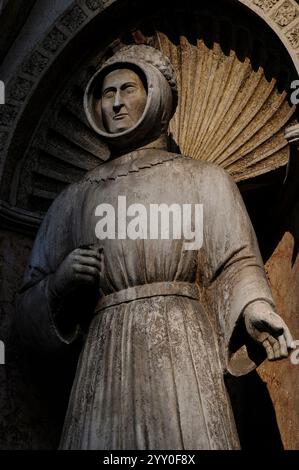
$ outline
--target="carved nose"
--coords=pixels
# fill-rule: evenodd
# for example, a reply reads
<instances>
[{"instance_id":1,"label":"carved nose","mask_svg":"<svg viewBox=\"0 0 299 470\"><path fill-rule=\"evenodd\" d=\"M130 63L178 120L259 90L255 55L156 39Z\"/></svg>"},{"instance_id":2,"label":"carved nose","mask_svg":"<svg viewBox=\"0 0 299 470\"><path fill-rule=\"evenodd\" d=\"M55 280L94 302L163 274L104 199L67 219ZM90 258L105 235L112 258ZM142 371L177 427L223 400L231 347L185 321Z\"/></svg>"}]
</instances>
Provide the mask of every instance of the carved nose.
<instances>
[{"instance_id":1,"label":"carved nose","mask_svg":"<svg viewBox=\"0 0 299 470\"><path fill-rule=\"evenodd\" d=\"M114 112L117 113L119 112L122 106L121 104L114 104L113 107Z\"/></svg>"},{"instance_id":2,"label":"carved nose","mask_svg":"<svg viewBox=\"0 0 299 470\"><path fill-rule=\"evenodd\" d=\"M119 112L122 106L123 106L123 102L122 104L120 94L118 91L115 95L114 103L113 105L113 109L115 113Z\"/></svg>"}]
</instances>

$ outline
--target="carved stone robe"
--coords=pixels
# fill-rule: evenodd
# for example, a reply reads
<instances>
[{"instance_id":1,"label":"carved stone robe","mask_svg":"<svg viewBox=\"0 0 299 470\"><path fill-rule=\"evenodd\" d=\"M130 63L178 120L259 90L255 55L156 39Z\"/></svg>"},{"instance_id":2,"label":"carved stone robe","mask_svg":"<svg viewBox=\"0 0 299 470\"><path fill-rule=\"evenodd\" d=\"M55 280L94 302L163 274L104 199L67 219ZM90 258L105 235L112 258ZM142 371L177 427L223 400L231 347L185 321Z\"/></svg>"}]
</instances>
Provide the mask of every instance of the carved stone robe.
<instances>
[{"instance_id":1,"label":"carved stone robe","mask_svg":"<svg viewBox=\"0 0 299 470\"><path fill-rule=\"evenodd\" d=\"M57 318L73 318L78 325L82 319L92 317L77 368L61 440L61 447L67 449L237 449L239 443L229 399L224 382L230 356L238 342L238 330L242 324L241 316L245 306L257 299L273 303L253 229L238 189L225 171L214 165L155 149L142 149L104 163L91 172L80 182L70 186L54 201L41 226L33 250L19 304L19 321L23 337L37 347L52 350L66 347L78 337L79 326L60 328ZM96 207L103 202L111 204L116 208L118 195L126 195L128 205L140 202L148 208L151 203L203 204L203 247L197 251L184 250L184 240L116 239L98 240L95 235ZM60 302L51 298L48 281L66 255L77 247L98 243L104 246L104 270L101 282L101 295L114 295L116 300L93 315L95 304L83 290ZM184 292L184 285L197 287L198 300Z\"/></svg>"}]
</instances>

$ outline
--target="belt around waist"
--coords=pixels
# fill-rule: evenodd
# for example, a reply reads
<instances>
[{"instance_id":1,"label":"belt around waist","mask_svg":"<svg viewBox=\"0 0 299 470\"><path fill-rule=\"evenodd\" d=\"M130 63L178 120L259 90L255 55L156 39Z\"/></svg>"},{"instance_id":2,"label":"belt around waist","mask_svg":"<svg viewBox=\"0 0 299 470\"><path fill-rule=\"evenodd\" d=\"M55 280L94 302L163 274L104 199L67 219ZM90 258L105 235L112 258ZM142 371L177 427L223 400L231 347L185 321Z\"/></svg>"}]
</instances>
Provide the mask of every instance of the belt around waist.
<instances>
[{"instance_id":1,"label":"belt around waist","mask_svg":"<svg viewBox=\"0 0 299 470\"><path fill-rule=\"evenodd\" d=\"M105 296L101 297L98 302L95 311L96 314L106 308L120 304L151 297L158 296L166 296L170 295L187 297L196 300L200 299L197 285L195 283L181 282L156 282L127 288Z\"/></svg>"}]
</instances>

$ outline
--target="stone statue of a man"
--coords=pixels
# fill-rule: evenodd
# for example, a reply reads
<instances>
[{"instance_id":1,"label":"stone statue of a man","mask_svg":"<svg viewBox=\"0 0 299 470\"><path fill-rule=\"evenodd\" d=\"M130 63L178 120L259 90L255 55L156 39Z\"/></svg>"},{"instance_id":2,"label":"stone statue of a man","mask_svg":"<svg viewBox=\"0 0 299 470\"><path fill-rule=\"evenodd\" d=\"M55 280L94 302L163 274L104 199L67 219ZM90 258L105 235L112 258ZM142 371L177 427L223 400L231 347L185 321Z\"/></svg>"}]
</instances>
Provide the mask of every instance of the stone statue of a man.
<instances>
[{"instance_id":1,"label":"stone statue of a man","mask_svg":"<svg viewBox=\"0 0 299 470\"><path fill-rule=\"evenodd\" d=\"M286 357L293 342L288 328L277 314L265 274L255 235L239 192L229 175L217 166L167 151L166 132L177 103L176 84L171 64L159 51L147 46L127 46L109 59L90 81L85 94L85 109L91 126L111 148L111 158L61 193L51 206L38 233L19 302L19 320L22 336L37 347L52 350L65 348L78 337L83 324L88 327L74 382L61 440L62 449L235 449L240 447L224 379L237 350L252 339L263 345L270 360ZM174 209L200 204L203 209L202 246L197 249L186 249L184 236L150 236L157 229L143 223L141 231L141 213L151 214L152 206L162 206ZM102 222L109 207L113 208L118 220ZM126 214L118 207L120 198L135 210ZM126 215L132 225L125 230L118 219ZM192 228L196 230L197 219L193 217ZM249 362L243 361L243 374ZM140 212L134 223L137 207Z\"/></svg>"}]
</instances>

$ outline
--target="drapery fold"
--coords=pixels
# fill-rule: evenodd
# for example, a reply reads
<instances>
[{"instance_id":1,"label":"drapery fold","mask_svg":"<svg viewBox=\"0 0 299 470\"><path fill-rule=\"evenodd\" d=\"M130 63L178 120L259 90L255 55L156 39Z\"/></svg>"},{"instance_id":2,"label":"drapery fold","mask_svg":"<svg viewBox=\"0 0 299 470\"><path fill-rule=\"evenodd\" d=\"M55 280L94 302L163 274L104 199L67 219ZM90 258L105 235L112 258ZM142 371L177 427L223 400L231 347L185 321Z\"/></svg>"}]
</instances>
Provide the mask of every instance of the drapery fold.
<instances>
[{"instance_id":1,"label":"drapery fold","mask_svg":"<svg viewBox=\"0 0 299 470\"><path fill-rule=\"evenodd\" d=\"M222 375L227 372L233 348L232 337L242 319L242 313L247 304L260 299L273 303L254 232L239 192L229 176L217 166L152 149L134 152L98 167L82 181L69 187L56 199L44 220L35 243L19 301L19 323L25 341L50 352L67 346L78 337L81 323L87 318L91 320L77 368L61 441L61 448L76 449L234 449L239 447L234 420ZM184 250L184 240L116 239L98 240L95 234L96 208L102 201L116 207L119 195L126 195L128 205L138 202L149 208L149 204L203 204L203 246L198 250ZM79 291L64 299L55 299L46 285L66 255L77 247L99 244L104 248L104 269L101 288L105 296L131 287L159 282L177 282L196 283L199 290L199 301L172 295L154 296L107 307L94 316L95 292ZM67 317L69 328L61 331L59 320ZM249 369L246 364L238 371L245 374Z\"/></svg>"}]
</instances>

